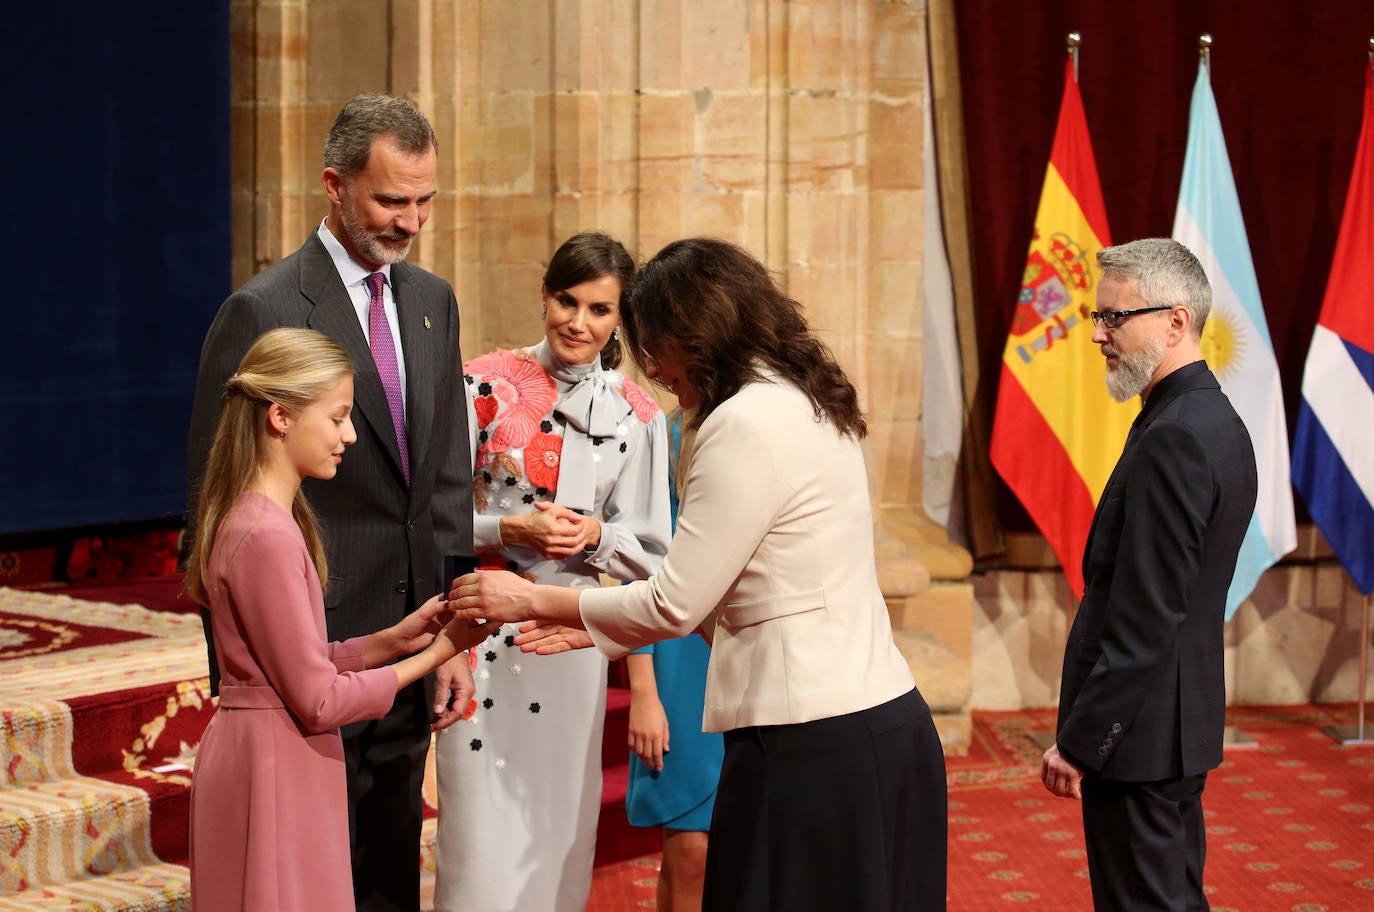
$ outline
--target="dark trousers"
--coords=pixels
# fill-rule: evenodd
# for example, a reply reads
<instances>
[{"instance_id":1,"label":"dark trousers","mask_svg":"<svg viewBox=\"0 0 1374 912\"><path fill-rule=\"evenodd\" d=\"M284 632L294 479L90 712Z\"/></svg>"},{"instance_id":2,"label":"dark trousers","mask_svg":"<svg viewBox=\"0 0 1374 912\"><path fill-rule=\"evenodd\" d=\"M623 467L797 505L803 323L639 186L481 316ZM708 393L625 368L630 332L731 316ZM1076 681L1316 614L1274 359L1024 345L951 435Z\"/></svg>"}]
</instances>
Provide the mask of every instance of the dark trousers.
<instances>
[{"instance_id":1,"label":"dark trousers","mask_svg":"<svg viewBox=\"0 0 1374 912\"><path fill-rule=\"evenodd\" d=\"M866 710L807 723L739 729L726 733L724 760L710 832L703 902L705 912L911 912L946 909L947 797L943 752L927 706L918 691Z\"/></svg>"},{"instance_id":2,"label":"dark trousers","mask_svg":"<svg viewBox=\"0 0 1374 912\"><path fill-rule=\"evenodd\" d=\"M1157 782L1115 782L1086 777L1082 784L1082 811L1094 906L1097 912L1116 910L1169 910L1173 912L1205 912L1210 908L1202 889L1206 844L1201 798L1206 782L1206 773Z\"/></svg>"},{"instance_id":3,"label":"dark trousers","mask_svg":"<svg viewBox=\"0 0 1374 912\"><path fill-rule=\"evenodd\" d=\"M348 776L350 834L355 902L358 912L415 912L419 907L419 860L422 814L421 786L430 738L428 727L429 712L422 682L416 682L398 693L390 713L381 719L346 726L342 733Z\"/></svg>"}]
</instances>

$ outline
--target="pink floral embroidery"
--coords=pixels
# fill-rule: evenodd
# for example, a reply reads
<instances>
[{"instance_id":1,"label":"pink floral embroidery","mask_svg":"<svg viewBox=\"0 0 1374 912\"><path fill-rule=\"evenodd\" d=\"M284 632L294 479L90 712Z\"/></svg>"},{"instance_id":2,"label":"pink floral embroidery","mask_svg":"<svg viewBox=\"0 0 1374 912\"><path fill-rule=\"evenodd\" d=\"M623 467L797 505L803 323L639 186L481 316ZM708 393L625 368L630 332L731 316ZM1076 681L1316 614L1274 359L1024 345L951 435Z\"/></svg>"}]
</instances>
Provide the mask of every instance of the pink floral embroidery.
<instances>
[{"instance_id":1,"label":"pink floral embroidery","mask_svg":"<svg viewBox=\"0 0 1374 912\"><path fill-rule=\"evenodd\" d=\"M551 410L556 399L556 389L554 381L537 361L523 359L508 351L498 350L466 363L465 371L491 386L491 394L502 406L497 427L489 442L491 452L503 452L510 447L525 447L538 431L541 419Z\"/></svg>"},{"instance_id":2,"label":"pink floral embroidery","mask_svg":"<svg viewBox=\"0 0 1374 912\"><path fill-rule=\"evenodd\" d=\"M647 424L660 410L657 404L644 392L642 388L627 378L624 381L623 395L635 414L642 422Z\"/></svg>"},{"instance_id":3,"label":"pink floral embroidery","mask_svg":"<svg viewBox=\"0 0 1374 912\"><path fill-rule=\"evenodd\" d=\"M562 438L551 434L538 433L525 447L525 473L530 482L549 491L556 491L561 457Z\"/></svg>"}]
</instances>

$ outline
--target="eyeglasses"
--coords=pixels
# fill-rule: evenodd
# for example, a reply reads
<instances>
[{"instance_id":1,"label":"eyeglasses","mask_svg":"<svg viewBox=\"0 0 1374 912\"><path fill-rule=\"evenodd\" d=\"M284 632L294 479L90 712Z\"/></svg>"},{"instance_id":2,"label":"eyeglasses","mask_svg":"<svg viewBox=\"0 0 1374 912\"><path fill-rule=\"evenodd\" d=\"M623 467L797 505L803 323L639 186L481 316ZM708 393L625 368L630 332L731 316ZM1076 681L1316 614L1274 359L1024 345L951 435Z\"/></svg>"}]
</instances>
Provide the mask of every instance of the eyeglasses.
<instances>
[{"instance_id":1,"label":"eyeglasses","mask_svg":"<svg viewBox=\"0 0 1374 912\"><path fill-rule=\"evenodd\" d=\"M1160 305L1149 307L1116 311L1093 311L1088 314L1095 325L1101 324L1110 330L1118 328L1125 318L1139 314L1163 311L1172 309L1172 305Z\"/></svg>"},{"instance_id":2,"label":"eyeglasses","mask_svg":"<svg viewBox=\"0 0 1374 912\"><path fill-rule=\"evenodd\" d=\"M639 350L641 365L644 369L646 375L655 376L659 373L659 365L658 360L641 347Z\"/></svg>"}]
</instances>

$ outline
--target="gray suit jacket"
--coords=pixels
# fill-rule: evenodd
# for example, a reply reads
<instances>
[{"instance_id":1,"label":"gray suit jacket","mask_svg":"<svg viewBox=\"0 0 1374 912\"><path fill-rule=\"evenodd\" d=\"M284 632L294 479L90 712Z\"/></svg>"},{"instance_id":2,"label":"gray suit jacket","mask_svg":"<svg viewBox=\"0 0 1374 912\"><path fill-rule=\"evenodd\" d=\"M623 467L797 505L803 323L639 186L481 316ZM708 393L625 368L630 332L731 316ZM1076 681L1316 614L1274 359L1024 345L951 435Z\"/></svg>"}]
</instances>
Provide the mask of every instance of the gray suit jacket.
<instances>
[{"instance_id":1,"label":"gray suit jacket","mask_svg":"<svg viewBox=\"0 0 1374 912\"><path fill-rule=\"evenodd\" d=\"M408 609L443 589L443 554L472 552L471 470L456 300L449 283L416 266L398 262L390 271L407 377L407 423L411 479L408 487L403 476L387 401L356 311L321 240L313 232L301 248L248 281L223 303L206 337L202 351L188 446L188 502L193 516L198 489L222 405L225 383L254 339L266 330L282 326L311 327L340 342L355 362L355 444L348 448L336 478L326 481L306 480L305 490L322 523L327 546L330 586L326 599L326 622L331 639L341 640L373 632L398 621Z\"/></svg>"}]
</instances>

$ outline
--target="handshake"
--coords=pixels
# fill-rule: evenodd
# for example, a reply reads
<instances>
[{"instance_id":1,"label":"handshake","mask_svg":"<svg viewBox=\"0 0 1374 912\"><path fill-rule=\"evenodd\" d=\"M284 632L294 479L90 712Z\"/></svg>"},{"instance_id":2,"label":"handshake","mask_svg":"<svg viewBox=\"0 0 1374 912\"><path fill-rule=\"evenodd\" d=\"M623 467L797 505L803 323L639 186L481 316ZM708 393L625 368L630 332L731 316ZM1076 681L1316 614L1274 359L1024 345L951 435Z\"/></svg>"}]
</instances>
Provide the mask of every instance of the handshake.
<instances>
[{"instance_id":1,"label":"handshake","mask_svg":"<svg viewBox=\"0 0 1374 912\"><path fill-rule=\"evenodd\" d=\"M577 590L553 586L541 586L505 570L478 570L476 558L469 555L447 555L445 559L444 578L449 581L449 590L441 603L450 620L443 634L452 637L459 632L450 630L454 624L467 624L468 628L488 631L502 623L518 623L522 625L514 643L524 652L549 655L592 646L593 642L585 630L561 622L566 614L573 625L580 621L577 612Z\"/></svg>"}]
</instances>

